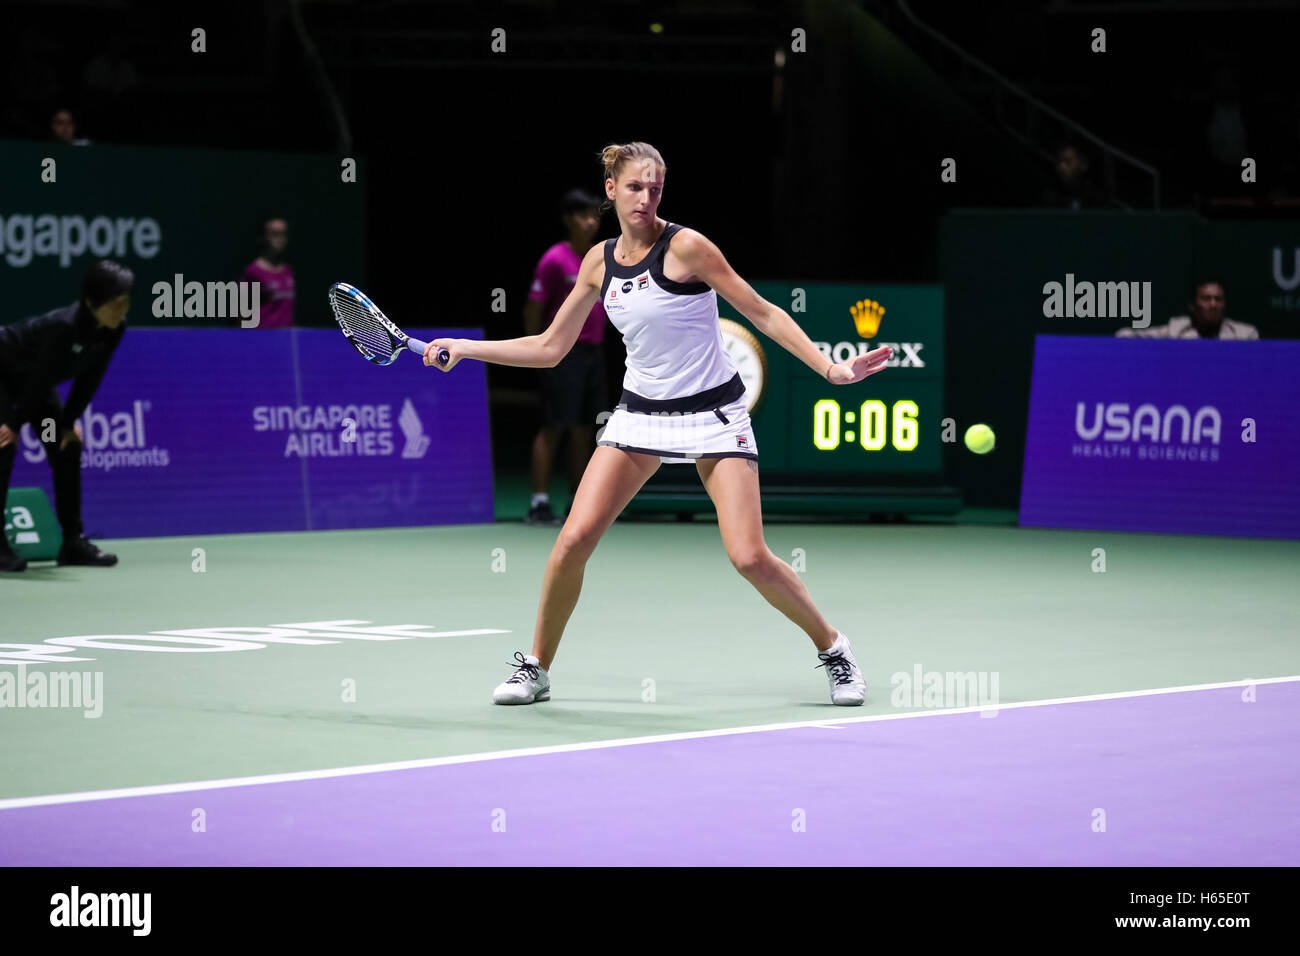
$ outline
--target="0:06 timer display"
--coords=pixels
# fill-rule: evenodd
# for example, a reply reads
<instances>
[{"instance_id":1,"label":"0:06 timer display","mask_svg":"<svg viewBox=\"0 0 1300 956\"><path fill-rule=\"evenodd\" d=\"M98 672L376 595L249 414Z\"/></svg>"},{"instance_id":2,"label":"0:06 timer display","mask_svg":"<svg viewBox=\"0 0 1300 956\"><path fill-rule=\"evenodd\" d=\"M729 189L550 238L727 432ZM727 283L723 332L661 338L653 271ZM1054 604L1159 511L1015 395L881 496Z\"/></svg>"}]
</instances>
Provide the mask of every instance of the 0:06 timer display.
<instances>
[{"instance_id":1,"label":"0:06 timer display","mask_svg":"<svg viewBox=\"0 0 1300 956\"><path fill-rule=\"evenodd\" d=\"M815 401L812 411L812 444L818 451L835 451L842 443L857 444L864 450L871 452L884 450L887 446L901 452L915 451L919 443L918 404L910 400L899 400L889 404L879 399L867 399L855 408L843 408L836 399L825 398Z\"/></svg>"}]
</instances>

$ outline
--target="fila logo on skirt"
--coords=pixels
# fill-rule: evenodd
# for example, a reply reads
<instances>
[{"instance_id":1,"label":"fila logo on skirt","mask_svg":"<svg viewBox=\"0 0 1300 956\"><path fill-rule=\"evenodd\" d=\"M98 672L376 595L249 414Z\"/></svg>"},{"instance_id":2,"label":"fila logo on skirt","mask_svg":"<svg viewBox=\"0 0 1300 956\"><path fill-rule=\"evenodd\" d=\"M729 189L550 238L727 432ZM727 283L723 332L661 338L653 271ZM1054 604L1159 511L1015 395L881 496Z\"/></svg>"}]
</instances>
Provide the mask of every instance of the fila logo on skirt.
<instances>
[{"instance_id":1,"label":"fila logo on skirt","mask_svg":"<svg viewBox=\"0 0 1300 956\"><path fill-rule=\"evenodd\" d=\"M748 441L747 436L741 435L736 437L737 447L740 448L748 448Z\"/></svg>"}]
</instances>

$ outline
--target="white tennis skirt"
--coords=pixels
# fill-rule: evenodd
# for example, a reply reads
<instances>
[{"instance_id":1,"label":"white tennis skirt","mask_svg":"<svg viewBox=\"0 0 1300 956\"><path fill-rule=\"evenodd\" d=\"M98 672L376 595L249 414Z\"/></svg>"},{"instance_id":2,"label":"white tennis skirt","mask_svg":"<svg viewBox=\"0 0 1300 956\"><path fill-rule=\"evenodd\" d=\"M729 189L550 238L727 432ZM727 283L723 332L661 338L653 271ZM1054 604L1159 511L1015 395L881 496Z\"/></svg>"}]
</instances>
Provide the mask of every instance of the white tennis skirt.
<instances>
[{"instance_id":1,"label":"white tennis skirt","mask_svg":"<svg viewBox=\"0 0 1300 956\"><path fill-rule=\"evenodd\" d=\"M619 448L636 453L658 455L663 463L690 463L700 459L734 457L758 460L757 446L748 412L743 398L718 409L691 413L669 412L634 412L620 404L598 433L597 444Z\"/></svg>"}]
</instances>

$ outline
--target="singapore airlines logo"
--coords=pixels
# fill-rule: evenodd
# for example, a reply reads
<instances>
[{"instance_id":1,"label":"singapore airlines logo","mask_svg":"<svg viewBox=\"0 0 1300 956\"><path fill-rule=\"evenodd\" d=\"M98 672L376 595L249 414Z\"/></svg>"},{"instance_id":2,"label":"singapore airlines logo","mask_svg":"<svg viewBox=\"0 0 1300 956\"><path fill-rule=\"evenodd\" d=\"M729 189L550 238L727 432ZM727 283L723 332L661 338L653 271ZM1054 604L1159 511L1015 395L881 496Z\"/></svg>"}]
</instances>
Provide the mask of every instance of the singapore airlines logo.
<instances>
[{"instance_id":1,"label":"singapore airlines logo","mask_svg":"<svg viewBox=\"0 0 1300 956\"><path fill-rule=\"evenodd\" d=\"M856 330L861 338L866 339L874 337L878 331L884 314L886 310L879 302L872 300L860 300L850 308Z\"/></svg>"},{"instance_id":2,"label":"singapore airlines logo","mask_svg":"<svg viewBox=\"0 0 1300 956\"><path fill-rule=\"evenodd\" d=\"M404 435L406 443L400 456L407 459L414 459L423 458L432 440L424 432L422 423L411 402L408 397L404 402L398 417L398 425Z\"/></svg>"}]
</instances>

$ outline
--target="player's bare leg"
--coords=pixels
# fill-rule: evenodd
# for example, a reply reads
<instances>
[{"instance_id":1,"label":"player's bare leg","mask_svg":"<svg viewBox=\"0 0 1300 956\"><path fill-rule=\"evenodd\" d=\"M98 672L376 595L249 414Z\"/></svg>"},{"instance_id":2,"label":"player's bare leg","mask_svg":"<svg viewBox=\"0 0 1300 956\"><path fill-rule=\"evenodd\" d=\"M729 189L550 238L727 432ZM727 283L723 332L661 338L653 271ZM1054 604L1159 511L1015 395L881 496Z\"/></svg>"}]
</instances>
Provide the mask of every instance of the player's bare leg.
<instances>
[{"instance_id":1,"label":"player's bare leg","mask_svg":"<svg viewBox=\"0 0 1300 956\"><path fill-rule=\"evenodd\" d=\"M633 453L602 445L595 449L576 493L569 516L559 533L546 567L538 613L532 654L539 659L541 668L549 670L565 627L578 601L586 563L605 532L660 464L659 457Z\"/></svg>"},{"instance_id":2,"label":"player's bare leg","mask_svg":"<svg viewBox=\"0 0 1300 956\"><path fill-rule=\"evenodd\" d=\"M805 586L791 567L774 555L764 542L757 462L750 459L726 458L699 460L697 468L717 511L719 526L727 553L736 569L776 608L812 638L828 677L832 702L838 705L860 705L865 701L866 682L854 658L847 639L827 622L815 606Z\"/></svg>"},{"instance_id":3,"label":"player's bare leg","mask_svg":"<svg viewBox=\"0 0 1300 956\"><path fill-rule=\"evenodd\" d=\"M739 458L701 459L697 468L716 509L723 542L733 566L775 607L809 635L819 651L827 650L835 641L838 631L828 623L815 606L805 585L791 567L772 553L764 541L757 463L750 459Z\"/></svg>"},{"instance_id":4,"label":"player's bare leg","mask_svg":"<svg viewBox=\"0 0 1300 956\"><path fill-rule=\"evenodd\" d=\"M592 454L594 443L594 427L590 425L576 425L568 427L568 463L570 488L575 494Z\"/></svg>"}]
</instances>

